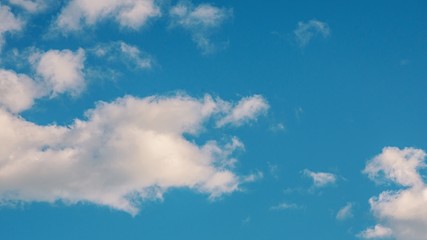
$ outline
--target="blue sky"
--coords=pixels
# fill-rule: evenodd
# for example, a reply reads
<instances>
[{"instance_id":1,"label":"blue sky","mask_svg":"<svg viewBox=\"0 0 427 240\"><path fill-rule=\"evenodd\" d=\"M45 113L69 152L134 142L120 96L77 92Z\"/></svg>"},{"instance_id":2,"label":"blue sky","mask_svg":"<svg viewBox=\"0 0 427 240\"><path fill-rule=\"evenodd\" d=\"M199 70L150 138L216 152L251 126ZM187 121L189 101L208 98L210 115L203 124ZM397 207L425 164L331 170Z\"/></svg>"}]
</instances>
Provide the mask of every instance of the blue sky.
<instances>
[{"instance_id":1,"label":"blue sky","mask_svg":"<svg viewBox=\"0 0 427 240\"><path fill-rule=\"evenodd\" d=\"M424 239L427 234L427 190L425 174L427 119L427 29L426 3L422 1L261 1L72 0L68 1L38 0L0 0L0 239L362 239Z\"/></svg>"}]
</instances>

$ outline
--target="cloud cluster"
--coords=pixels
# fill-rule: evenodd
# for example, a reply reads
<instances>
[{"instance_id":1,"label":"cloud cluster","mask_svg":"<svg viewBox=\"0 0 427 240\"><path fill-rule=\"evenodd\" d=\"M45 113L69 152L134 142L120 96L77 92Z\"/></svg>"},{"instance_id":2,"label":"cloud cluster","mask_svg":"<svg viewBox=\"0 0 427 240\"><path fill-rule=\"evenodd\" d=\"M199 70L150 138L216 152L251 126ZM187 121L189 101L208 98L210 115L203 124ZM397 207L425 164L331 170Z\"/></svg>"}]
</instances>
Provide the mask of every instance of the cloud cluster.
<instances>
[{"instance_id":1,"label":"cloud cluster","mask_svg":"<svg viewBox=\"0 0 427 240\"><path fill-rule=\"evenodd\" d=\"M318 188L327 186L335 183L337 179L337 178L334 174L325 172L314 172L310 170L306 169L303 172L304 175L312 179L313 183L313 186Z\"/></svg>"},{"instance_id":2,"label":"cloud cluster","mask_svg":"<svg viewBox=\"0 0 427 240\"><path fill-rule=\"evenodd\" d=\"M330 29L327 23L319 21L320 20L311 20L307 22L298 22L297 28L295 29L293 33L297 42L301 47L305 47L313 38L319 35L323 37L324 38L328 37L330 34Z\"/></svg>"},{"instance_id":3,"label":"cloud cluster","mask_svg":"<svg viewBox=\"0 0 427 240\"><path fill-rule=\"evenodd\" d=\"M172 20L172 26L178 26L183 28L190 32L193 40L201 50L205 53L209 53L215 50L215 46L211 43L210 36L212 31L219 27L222 23L232 15L232 10L224 8L219 8L209 4L201 4L197 6L192 5L190 2L181 2L175 6L170 9L169 13Z\"/></svg>"},{"instance_id":4,"label":"cloud cluster","mask_svg":"<svg viewBox=\"0 0 427 240\"><path fill-rule=\"evenodd\" d=\"M369 161L364 171L370 178L377 182L390 182L402 187L398 190L391 190L382 192L378 197L373 197L369 200L373 214L381 224L382 228L390 229L386 232L388 236L392 233L395 238L401 240L407 239L418 240L424 239L427 234L427 197L427 187L422 175L418 172L427 166L424 162L426 154L422 149L408 148L401 149L394 147L385 147L381 153ZM376 227L365 232L385 232Z\"/></svg>"},{"instance_id":5,"label":"cloud cluster","mask_svg":"<svg viewBox=\"0 0 427 240\"><path fill-rule=\"evenodd\" d=\"M3 145L0 152L0 202L22 201L27 202L35 201L54 202L59 200L71 204L82 202L88 202L105 206L135 214L139 211L139 202L148 199L161 199L164 192L172 188L189 188L208 195L213 198L238 190L240 184L254 178L250 176L240 177L232 171L232 163L236 161L232 156L234 151L244 146L237 138L232 138L229 143L221 143L214 140L210 140L201 145L187 139L184 134L197 134L206 127L206 123L209 119L220 120L235 109L222 107L234 104L207 96L202 99L196 99L183 95L169 97L154 96L141 99L128 96L110 103L100 102L94 109L87 111L85 120L77 119L71 126L41 126L27 121L0 108L0 124L3 129L0 133L0 141Z\"/></svg>"},{"instance_id":6,"label":"cloud cluster","mask_svg":"<svg viewBox=\"0 0 427 240\"><path fill-rule=\"evenodd\" d=\"M37 98L48 96L55 97L60 94L69 93L72 95L77 95L84 89L85 83L83 75L84 61L84 50L80 49L75 52L68 50L50 50L46 52L41 52L35 53L30 57L30 61L34 66L36 74L33 78L24 74L19 74L10 70L0 69L0 107L14 113L18 113L31 108Z\"/></svg>"},{"instance_id":7,"label":"cloud cluster","mask_svg":"<svg viewBox=\"0 0 427 240\"><path fill-rule=\"evenodd\" d=\"M118 22L123 27L134 29L138 29L148 21L148 19L159 16L161 13L159 8L154 0L71 0L62 10L56 22L57 27L65 31L73 31L80 30L85 26L92 26L103 20L112 19Z\"/></svg>"},{"instance_id":8,"label":"cloud cluster","mask_svg":"<svg viewBox=\"0 0 427 240\"><path fill-rule=\"evenodd\" d=\"M3 46L5 41L4 38L6 33L15 32L21 30L23 26L23 22L11 12L11 9L7 6L2 6L0 3L0 50L1 50Z\"/></svg>"}]
</instances>

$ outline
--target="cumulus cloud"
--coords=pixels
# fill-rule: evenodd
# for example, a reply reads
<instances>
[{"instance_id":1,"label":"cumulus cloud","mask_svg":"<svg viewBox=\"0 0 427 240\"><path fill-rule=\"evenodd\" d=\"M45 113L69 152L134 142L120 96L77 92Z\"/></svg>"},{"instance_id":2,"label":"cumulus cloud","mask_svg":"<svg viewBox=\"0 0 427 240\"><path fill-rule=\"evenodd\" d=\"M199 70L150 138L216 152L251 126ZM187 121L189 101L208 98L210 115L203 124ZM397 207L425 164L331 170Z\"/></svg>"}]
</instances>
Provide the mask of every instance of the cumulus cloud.
<instances>
[{"instance_id":1,"label":"cumulus cloud","mask_svg":"<svg viewBox=\"0 0 427 240\"><path fill-rule=\"evenodd\" d=\"M128 67L132 68L141 69L148 69L152 67L153 63L152 58L148 55L144 53L136 46L131 45L121 41L117 42L114 42L106 44L98 44L95 48L91 50L97 57L106 59L107 61L114 62L118 62L125 63Z\"/></svg>"},{"instance_id":2,"label":"cumulus cloud","mask_svg":"<svg viewBox=\"0 0 427 240\"><path fill-rule=\"evenodd\" d=\"M29 77L25 75L2 69L0 69L0 106L12 112L17 113L30 108L33 104L34 100L35 99L43 95L40 87Z\"/></svg>"},{"instance_id":3,"label":"cumulus cloud","mask_svg":"<svg viewBox=\"0 0 427 240\"><path fill-rule=\"evenodd\" d=\"M175 6L171 8L169 12L172 22L172 26L178 26L183 28L190 32L193 40L201 50L205 53L209 53L215 50L215 46L210 39L213 30L217 29L220 25L232 15L232 10L224 8L219 8L209 4L201 4L197 6L193 6L190 2L180 2Z\"/></svg>"},{"instance_id":4,"label":"cumulus cloud","mask_svg":"<svg viewBox=\"0 0 427 240\"><path fill-rule=\"evenodd\" d=\"M155 0L71 0L62 10L56 22L58 28L64 31L73 31L80 30L84 26L92 26L101 21L108 19L113 19L118 22L120 26L130 28L136 30L146 23L149 19L161 15L160 9L156 4Z\"/></svg>"},{"instance_id":5,"label":"cumulus cloud","mask_svg":"<svg viewBox=\"0 0 427 240\"><path fill-rule=\"evenodd\" d=\"M8 33L15 32L21 30L23 26L23 21L21 20L12 13L10 8L7 6L2 6L0 3L0 50L1 50L5 42L5 34Z\"/></svg>"},{"instance_id":6,"label":"cumulus cloud","mask_svg":"<svg viewBox=\"0 0 427 240\"><path fill-rule=\"evenodd\" d=\"M369 228L360 233L358 236L362 238L369 239L379 239L390 238L392 235L392 230L389 228L385 227L381 225L376 225L372 228Z\"/></svg>"},{"instance_id":7,"label":"cumulus cloud","mask_svg":"<svg viewBox=\"0 0 427 240\"><path fill-rule=\"evenodd\" d=\"M62 201L69 204L85 202L106 206L133 214L137 214L141 201L152 199L162 199L163 193L172 188L188 188L215 198L238 190L241 183L246 181L246 177L237 175L233 170L231 162L236 161L232 156L234 151L244 146L236 137L228 143L209 140L200 145L188 139L188 134L199 134L207 127L206 123L224 110L221 106L225 101L206 96L201 100L182 95L167 97L154 96L141 99L128 96L109 103L101 102L93 109L86 112L86 119L78 119L69 126L60 126L56 125L42 126L34 124L0 109L0 141L2 145L0 154L0 202L49 202Z\"/></svg>"},{"instance_id":8,"label":"cumulus cloud","mask_svg":"<svg viewBox=\"0 0 427 240\"><path fill-rule=\"evenodd\" d=\"M324 38L327 38L330 34L330 29L327 23L316 20L311 20L307 22L298 22L297 28L293 32L296 40L298 44L302 47L306 46L313 38L320 35Z\"/></svg>"},{"instance_id":9,"label":"cumulus cloud","mask_svg":"<svg viewBox=\"0 0 427 240\"><path fill-rule=\"evenodd\" d=\"M20 7L24 9L29 12L34 13L39 12L43 10L47 7L48 3L47 1L51 1L49 0L9 0L9 3Z\"/></svg>"},{"instance_id":10,"label":"cumulus cloud","mask_svg":"<svg viewBox=\"0 0 427 240\"><path fill-rule=\"evenodd\" d=\"M376 181L393 183L401 187L400 189L384 191L376 197L372 197L369 201L373 214L382 225L390 229L396 239L401 240L407 239L418 240L424 239L427 234L427 210L425 206L427 205L427 188L423 176L418 172L427 166L424 161L426 154L422 149L408 148L401 149L394 147L385 147L381 153L369 161L364 171L370 178Z\"/></svg>"},{"instance_id":11,"label":"cumulus cloud","mask_svg":"<svg viewBox=\"0 0 427 240\"><path fill-rule=\"evenodd\" d=\"M46 88L52 96L68 92L72 95L78 95L85 87L83 72L85 56L85 52L83 49L79 49L75 52L65 49L67 50L50 50L44 53L37 53L32 56L30 61L34 64L37 75L41 77Z\"/></svg>"},{"instance_id":12,"label":"cumulus cloud","mask_svg":"<svg viewBox=\"0 0 427 240\"><path fill-rule=\"evenodd\" d=\"M303 172L304 175L312 179L314 187L324 187L335 183L337 179L337 178L334 174L325 172L314 172L307 169L306 168Z\"/></svg>"},{"instance_id":13,"label":"cumulus cloud","mask_svg":"<svg viewBox=\"0 0 427 240\"><path fill-rule=\"evenodd\" d=\"M351 203L347 203L346 205L339 210L336 216L336 219L339 220L345 220L349 218L353 217L353 212L352 214L353 208L353 204Z\"/></svg>"},{"instance_id":14,"label":"cumulus cloud","mask_svg":"<svg viewBox=\"0 0 427 240\"><path fill-rule=\"evenodd\" d=\"M226 115L217 121L217 126L220 127L227 125L239 126L249 121L254 120L260 115L266 113L269 107L267 101L260 95L256 95L244 98L239 101L237 105L232 108ZM230 106L227 107L230 108Z\"/></svg>"}]
</instances>

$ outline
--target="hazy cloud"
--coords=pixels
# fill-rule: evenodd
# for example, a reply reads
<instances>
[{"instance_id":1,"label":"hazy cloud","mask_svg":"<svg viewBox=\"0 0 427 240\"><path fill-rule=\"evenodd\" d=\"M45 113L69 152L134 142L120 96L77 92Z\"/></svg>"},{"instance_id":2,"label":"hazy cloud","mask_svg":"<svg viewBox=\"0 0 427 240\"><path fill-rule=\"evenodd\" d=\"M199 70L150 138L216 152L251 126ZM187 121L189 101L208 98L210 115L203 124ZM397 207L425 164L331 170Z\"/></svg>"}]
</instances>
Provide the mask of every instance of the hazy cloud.
<instances>
[{"instance_id":1,"label":"hazy cloud","mask_svg":"<svg viewBox=\"0 0 427 240\"><path fill-rule=\"evenodd\" d=\"M336 216L336 219L339 220L345 220L353 217L353 212L352 214L353 208L353 204L351 203L347 203L346 205L339 210Z\"/></svg>"},{"instance_id":2,"label":"hazy cloud","mask_svg":"<svg viewBox=\"0 0 427 240\"><path fill-rule=\"evenodd\" d=\"M5 34L8 33L15 32L21 30L23 26L23 21L21 20L12 13L10 8L7 6L2 6L0 3L0 52L5 42Z\"/></svg>"},{"instance_id":3,"label":"hazy cloud","mask_svg":"<svg viewBox=\"0 0 427 240\"><path fill-rule=\"evenodd\" d=\"M318 188L333 184L336 182L337 178L334 174L325 172L314 172L307 169L306 168L303 172L304 176L306 176L312 179L314 187L318 187Z\"/></svg>"},{"instance_id":4,"label":"hazy cloud","mask_svg":"<svg viewBox=\"0 0 427 240\"><path fill-rule=\"evenodd\" d=\"M193 40L201 50L205 53L210 53L215 51L215 46L210 39L212 32L220 26L227 19L232 16L232 10L224 8L219 8L209 4L201 4L197 6L193 6L190 2L185 1L178 4L170 9L169 13L172 21L172 26L178 26L183 28L190 32Z\"/></svg>"},{"instance_id":5,"label":"hazy cloud","mask_svg":"<svg viewBox=\"0 0 427 240\"><path fill-rule=\"evenodd\" d=\"M330 29L327 23L316 20L311 20L307 22L298 22L297 28L293 32L296 40L298 44L302 47L305 47L311 40L317 36L322 36L320 37L327 38L330 34Z\"/></svg>"}]
</instances>

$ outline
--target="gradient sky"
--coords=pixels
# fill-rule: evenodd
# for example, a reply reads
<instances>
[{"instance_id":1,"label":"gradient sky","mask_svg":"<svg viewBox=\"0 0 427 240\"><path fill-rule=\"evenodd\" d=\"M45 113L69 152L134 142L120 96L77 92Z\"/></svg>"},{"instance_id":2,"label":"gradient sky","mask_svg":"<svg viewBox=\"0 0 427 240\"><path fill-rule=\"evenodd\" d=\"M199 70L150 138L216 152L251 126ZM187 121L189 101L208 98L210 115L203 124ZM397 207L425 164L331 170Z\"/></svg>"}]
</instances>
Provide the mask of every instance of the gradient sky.
<instances>
[{"instance_id":1,"label":"gradient sky","mask_svg":"<svg viewBox=\"0 0 427 240\"><path fill-rule=\"evenodd\" d=\"M280 1L70 0L0 0L0 239L225 239L341 239L374 239L425 240L427 235L426 135L427 131L427 3L423 1Z\"/></svg>"}]
</instances>

